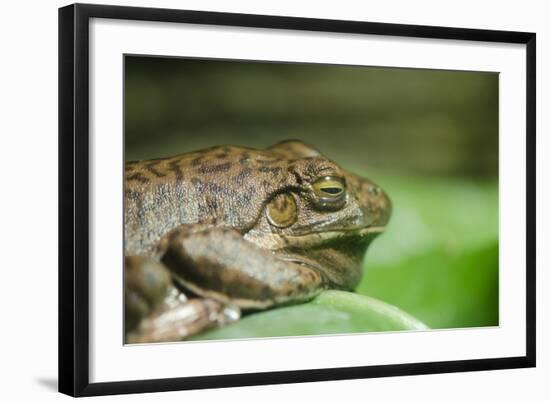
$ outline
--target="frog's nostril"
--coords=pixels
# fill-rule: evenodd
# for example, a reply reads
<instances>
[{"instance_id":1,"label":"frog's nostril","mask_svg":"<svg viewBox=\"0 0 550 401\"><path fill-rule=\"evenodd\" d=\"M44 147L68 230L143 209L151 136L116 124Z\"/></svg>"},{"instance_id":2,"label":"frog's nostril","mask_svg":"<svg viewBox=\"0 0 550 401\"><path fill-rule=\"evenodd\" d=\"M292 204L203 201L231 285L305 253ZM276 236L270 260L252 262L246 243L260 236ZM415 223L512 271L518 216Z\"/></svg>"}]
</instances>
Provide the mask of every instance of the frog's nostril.
<instances>
[{"instance_id":1,"label":"frog's nostril","mask_svg":"<svg viewBox=\"0 0 550 401\"><path fill-rule=\"evenodd\" d=\"M381 188L375 185L368 188L368 190L369 194L375 196L379 196L382 192Z\"/></svg>"}]
</instances>

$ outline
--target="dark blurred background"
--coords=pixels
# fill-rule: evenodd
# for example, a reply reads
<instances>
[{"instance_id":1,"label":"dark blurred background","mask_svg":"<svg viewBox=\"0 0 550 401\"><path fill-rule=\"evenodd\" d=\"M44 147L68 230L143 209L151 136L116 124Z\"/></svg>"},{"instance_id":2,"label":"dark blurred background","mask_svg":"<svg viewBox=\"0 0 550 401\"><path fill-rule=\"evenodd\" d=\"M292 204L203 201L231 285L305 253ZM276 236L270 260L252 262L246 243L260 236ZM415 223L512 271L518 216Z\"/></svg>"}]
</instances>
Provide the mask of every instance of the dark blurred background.
<instances>
[{"instance_id":1,"label":"dark blurred background","mask_svg":"<svg viewBox=\"0 0 550 401\"><path fill-rule=\"evenodd\" d=\"M229 61L127 56L125 60L125 156L127 161L167 156L214 145L235 144L262 148L284 139L299 138L311 144L345 168L373 179L389 194L393 204L393 215L385 233L375 240L365 258L365 275L356 292L378 298L401 308L434 328L493 326L498 324L498 74L490 73L327 65ZM283 310L279 330L287 335L370 330L368 323L355 316L341 320L359 322L358 326L333 326L312 316L314 326L305 331L296 328L304 319L293 318ZM235 326L239 336L257 336L265 334L265 323L255 324L253 316Z\"/></svg>"},{"instance_id":2,"label":"dark blurred background","mask_svg":"<svg viewBox=\"0 0 550 401\"><path fill-rule=\"evenodd\" d=\"M330 157L361 169L366 166L395 171L473 176L496 176L498 169L498 74L410 69L377 68L353 66L224 61L126 56L126 159L131 160L168 155L202 147L226 143L263 147L281 139L298 138L315 145Z\"/></svg>"}]
</instances>

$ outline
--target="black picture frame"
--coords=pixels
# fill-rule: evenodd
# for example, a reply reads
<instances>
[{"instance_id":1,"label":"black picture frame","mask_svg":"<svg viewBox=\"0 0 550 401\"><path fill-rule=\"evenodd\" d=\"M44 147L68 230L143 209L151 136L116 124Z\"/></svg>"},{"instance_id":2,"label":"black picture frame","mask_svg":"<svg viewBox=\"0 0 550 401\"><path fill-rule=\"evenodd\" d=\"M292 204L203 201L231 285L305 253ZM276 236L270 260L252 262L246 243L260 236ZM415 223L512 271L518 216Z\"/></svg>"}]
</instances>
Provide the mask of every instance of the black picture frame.
<instances>
[{"instance_id":1,"label":"black picture frame","mask_svg":"<svg viewBox=\"0 0 550 401\"><path fill-rule=\"evenodd\" d=\"M116 6L74 4L59 9L59 391L72 396L82 396L211 388L348 379L531 367L535 367L535 296L535 165L536 33L455 28L288 17ZM89 80L88 76L89 46L89 23L91 18L152 21L247 27L427 38L526 44L526 148L527 152L526 269L526 352L524 356L516 357L388 365L221 375L114 382L89 383L89 223L89 131Z\"/></svg>"}]
</instances>

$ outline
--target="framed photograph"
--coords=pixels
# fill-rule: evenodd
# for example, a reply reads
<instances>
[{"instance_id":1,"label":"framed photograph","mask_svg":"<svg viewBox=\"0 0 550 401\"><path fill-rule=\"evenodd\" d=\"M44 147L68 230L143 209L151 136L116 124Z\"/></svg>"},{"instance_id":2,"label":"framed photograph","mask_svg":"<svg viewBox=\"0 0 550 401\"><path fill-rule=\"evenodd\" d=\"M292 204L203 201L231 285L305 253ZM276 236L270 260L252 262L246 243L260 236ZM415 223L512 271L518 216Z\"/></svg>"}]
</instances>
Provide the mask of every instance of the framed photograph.
<instances>
[{"instance_id":1,"label":"framed photograph","mask_svg":"<svg viewBox=\"0 0 550 401\"><path fill-rule=\"evenodd\" d=\"M528 367L535 366L535 33L273 16L79 4L59 9L59 391L74 396L84 396Z\"/></svg>"}]
</instances>

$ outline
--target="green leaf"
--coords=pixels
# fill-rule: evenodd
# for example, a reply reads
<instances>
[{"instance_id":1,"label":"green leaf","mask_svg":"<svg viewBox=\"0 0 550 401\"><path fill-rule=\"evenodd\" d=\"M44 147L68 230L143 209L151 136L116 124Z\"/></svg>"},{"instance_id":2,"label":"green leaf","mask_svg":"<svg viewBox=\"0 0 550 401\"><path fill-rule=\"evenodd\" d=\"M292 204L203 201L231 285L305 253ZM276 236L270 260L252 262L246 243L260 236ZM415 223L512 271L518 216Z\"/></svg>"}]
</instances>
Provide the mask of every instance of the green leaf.
<instances>
[{"instance_id":1,"label":"green leaf","mask_svg":"<svg viewBox=\"0 0 550 401\"><path fill-rule=\"evenodd\" d=\"M202 340L288 336L294 336L385 331L410 330L422 330L427 329L426 325L398 308L373 298L347 292L330 290L322 293L309 303L279 308L246 316L237 323L194 337L193 340Z\"/></svg>"},{"instance_id":2,"label":"green leaf","mask_svg":"<svg viewBox=\"0 0 550 401\"><path fill-rule=\"evenodd\" d=\"M385 233L373 243L365 258L365 274L356 292L375 297L400 307L428 324L431 328L450 328L492 326L498 325L498 185L496 181L472 181L456 179L443 179L380 177L381 186L386 188L393 201L394 213Z\"/></svg>"},{"instance_id":3,"label":"green leaf","mask_svg":"<svg viewBox=\"0 0 550 401\"><path fill-rule=\"evenodd\" d=\"M494 326L498 325L498 242L495 241L484 247L456 253L443 248L438 248L390 267L369 267L357 292L377 297L402 308L425 322L433 328L448 328Z\"/></svg>"}]
</instances>

